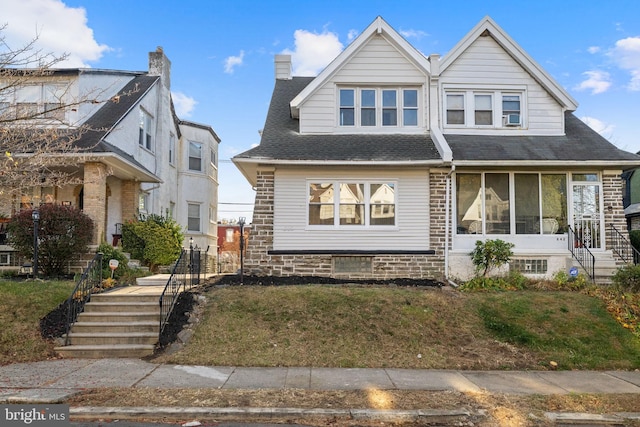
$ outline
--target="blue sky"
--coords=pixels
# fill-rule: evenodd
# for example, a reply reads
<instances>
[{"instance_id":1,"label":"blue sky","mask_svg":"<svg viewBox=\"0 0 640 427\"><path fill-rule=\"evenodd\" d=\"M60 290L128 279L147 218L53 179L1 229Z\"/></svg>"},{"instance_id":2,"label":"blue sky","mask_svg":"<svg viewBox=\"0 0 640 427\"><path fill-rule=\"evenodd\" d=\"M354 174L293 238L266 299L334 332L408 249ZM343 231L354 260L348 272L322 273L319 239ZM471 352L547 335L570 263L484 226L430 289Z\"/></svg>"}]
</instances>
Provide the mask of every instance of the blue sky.
<instances>
[{"instance_id":1,"label":"blue sky","mask_svg":"<svg viewBox=\"0 0 640 427\"><path fill-rule=\"evenodd\" d=\"M259 143L258 131L262 128L274 83L273 55L286 52L293 55L294 75L315 75L379 15L424 54L439 53L443 56L485 16L489 15L536 61L579 102L577 115L621 149L634 152L640 151L640 0L568 0L507 1L495 0L451 2L443 1L360 1L338 0L309 1L125 0L0 0L0 24L8 24L2 33L10 46L16 47L38 34L39 47L45 52L70 53L66 66L145 71L148 67L148 53L161 45L172 63L171 86L179 118L211 125L221 138L219 178L219 218L230 219L246 216L250 221L254 192L229 159Z\"/></svg>"}]
</instances>

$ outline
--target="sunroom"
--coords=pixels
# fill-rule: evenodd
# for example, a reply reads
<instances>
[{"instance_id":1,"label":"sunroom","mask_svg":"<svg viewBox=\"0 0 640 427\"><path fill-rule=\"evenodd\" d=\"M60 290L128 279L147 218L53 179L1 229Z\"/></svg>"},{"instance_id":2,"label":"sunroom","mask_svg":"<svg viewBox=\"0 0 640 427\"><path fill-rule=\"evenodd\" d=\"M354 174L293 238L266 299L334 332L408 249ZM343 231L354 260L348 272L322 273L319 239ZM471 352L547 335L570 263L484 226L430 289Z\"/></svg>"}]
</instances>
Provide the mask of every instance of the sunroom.
<instances>
[{"instance_id":1,"label":"sunroom","mask_svg":"<svg viewBox=\"0 0 640 427\"><path fill-rule=\"evenodd\" d=\"M552 171L465 171L455 173L453 216L454 221L453 250L471 250L477 240L500 239L515 244L514 251L565 252L568 247L567 239L569 227L574 230L580 241L592 250L603 250L604 222L603 212L602 179L600 173L593 171L562 172Z\"/></svg>"}]
</instances>

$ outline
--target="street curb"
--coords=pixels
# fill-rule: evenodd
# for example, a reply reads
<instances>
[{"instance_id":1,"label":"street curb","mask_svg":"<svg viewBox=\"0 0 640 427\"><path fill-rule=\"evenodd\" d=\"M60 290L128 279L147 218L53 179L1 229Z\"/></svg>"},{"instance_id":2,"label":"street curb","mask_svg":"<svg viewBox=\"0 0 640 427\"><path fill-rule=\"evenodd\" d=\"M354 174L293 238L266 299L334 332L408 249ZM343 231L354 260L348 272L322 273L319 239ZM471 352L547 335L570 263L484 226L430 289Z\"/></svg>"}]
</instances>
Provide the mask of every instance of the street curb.
<instances>
[{"instance_id":1,"label":"street curb","mask_svg":"<svg viewBox=\"0 0 640 427\"><path fill-rule=\"evenodd\" d=\"M486 411L476 411L463 408L451 410L386 410L364 409L335 409L275 408L231 407L224 408L214 407L71 407L69 415L73 420L106 418L119 419L153 418L174 419L182 419L189 418L211 420L232 420L245 419L262 420L285 419L334 419L338 418L365 421L421 422L438 423L444 423L468 421L486 418Z\"/></svg>"},{"instance_id":2,"label":"street curb","mask_svg":"<svg viewBox=\"0 0 640 427\"><path fill-rule=\"evenodd\" d=\"M640 413L629 413L599 414L583 413L563 412L545 412L545 417L550 420L556 423L566 424L587 425L619 425L628 420L640 420Z\"/></svg>"}]
</instances>

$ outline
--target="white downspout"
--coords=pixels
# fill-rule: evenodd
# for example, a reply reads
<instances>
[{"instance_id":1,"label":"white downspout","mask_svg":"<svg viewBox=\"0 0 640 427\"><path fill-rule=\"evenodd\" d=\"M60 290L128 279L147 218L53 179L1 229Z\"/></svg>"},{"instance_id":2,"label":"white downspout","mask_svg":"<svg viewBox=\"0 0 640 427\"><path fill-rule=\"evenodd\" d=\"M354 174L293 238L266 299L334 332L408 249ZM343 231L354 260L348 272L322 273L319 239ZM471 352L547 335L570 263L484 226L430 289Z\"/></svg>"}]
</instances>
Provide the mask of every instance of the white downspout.
<instances>
[{"instance_id":1,"label":"white downspout","mask_svg":"<svg viewBox=\"0 0 640 427\"><path fill-rule=\"evenodd\" d=\"M455 171L455 165L451 164L451 169L446 178L445 210L445 237L444 260L445 266L444 272L445 280L449 280L449 243L450 237L450 203L451 181L451 176Z\"/></svg>"}]
</instances>

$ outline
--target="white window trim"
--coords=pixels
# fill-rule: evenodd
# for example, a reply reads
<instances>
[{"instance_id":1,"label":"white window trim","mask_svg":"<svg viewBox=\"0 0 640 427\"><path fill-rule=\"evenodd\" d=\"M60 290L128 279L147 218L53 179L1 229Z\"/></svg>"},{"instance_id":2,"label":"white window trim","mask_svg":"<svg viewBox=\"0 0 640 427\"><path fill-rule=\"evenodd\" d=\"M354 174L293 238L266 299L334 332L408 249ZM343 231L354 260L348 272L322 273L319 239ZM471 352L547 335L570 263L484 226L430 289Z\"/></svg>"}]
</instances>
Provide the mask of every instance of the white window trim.
<instances>
[{"instance_id":1,"label":"white window trim","mask_svg":"<svg viewBox=\"0 0 640 427\"><path fill-rule=\"evenodd\" d=\"M169 142L169 163L170 165L175 167L176 161L176 138L173 132L170 133Z\"/></svg>"},{"instance_id":2,"label":"white window trim","mask_svg":"<svg viewBox=\"0 0 640 427\"><path fill-rule=\"evenodd\" d=\"M200 202L189 202L188 200L187 205L187 232L194 233L202 233L203 231L202 216L202 203ZM190 218L194 218L195 220L195 217L190 217L189 214L189 206L191 205L198 206L198 220L199 224L198 226L198 230L190 229L189 226L189 222Z\"/></svg>"},{"instance_id":3,"label":"white window trim","mask_svg":"<svg viewBox=\"0 0 640 427\"><path fill-rule=\"evenodd\" d=\"M522 86L498 87L481 86L470 88L468 86L452 85L447 85L443 87L442 102L442 120L444 129L482 129L517 130L521 130L527 128L528 118L528 113L526 109L527 101L526 97L527 95L526 87ZM493 125L475 125L475 95L492 95ZM520 97L520 124L515 126L507 126L504 121L505 117L502 111L502 96L516 95ZM464 96L464 124L451 124L447 123L447 95L459 94Z\"/></svg>"},{"instance_id":4,"label":"white window trim","mask_svg":"<svg viewBox=\"0 0 640 427\"><path fill-rule=\"evenodd\" d=\"M424 90L422 86L340 86L336 86L336 104L335 128L337 133L352 133L356 132L367 133L383 133L403 131L408 132L419 132L424 125ZM375 126L363 126L361 123L362 101L361 94L363 90L375 90L376 94L375 98L376 122ZM354 125L340 125L340 90L354 90ZM382 94L384 90L396 90L396 101L397 125L383 125L383 101ZM417 110L417 125L404 125L404 90L417 90L417 108L410 107L405 109Z\"/></svg>"},{"instance_id":5,"label":"white window trim","mask_svg":"<svg viewBox=\"0 0 640 427\"><path fill-rule=\"evenodd\" d=\"M204 173L205 169L204 148L204 144L201 142L189 140L188 142L187 163L187 171L194 173ZM191 144L198 145L200 148L200 169L192 169L190 164L192 156L191 155ZM192 157L195 158L197 157Z\"/></svg>"},{"instance_id":6,"label":"white window trim","mask_svg":"<svg viewBox=\"0 0 640 427\"><path fill-rule=\"evenodd\" d=\"M153 131L155 120L154 116L152 115L141 106L139 114L140 114L140 120L144 119L142 128L144 136L143 141L140 141L140 136L138 133L138 146L149 152L153 152L155 145L155 140ZM149 135L149 148L147 145L146 135Z\"/></svg>"},{"instance_id":7,"label":"white window trim","mask_svg":"<svg viewBox=\"0 0 640 427\"><path fill-rule=\"evenodd\" d=\"M306 210L305 215L306 229L311 230L352 230L356 231L369 229L396 230L398 229L399 210L398 205L398 182L394 179L324 179L321 178L317 179L307 179L306 183L305 194ZM309 224L309 208L311 204L309 201L309 186L314 183L332 183L334 190L333 200L334 220L334 225L313 224ZM364 200L365 224L340 224L340 184L364 184ZM394 225L370 225L370 215L371 197L370 190L372 184L393 184L394 188Z\"/></svg>"}]
</instances>

